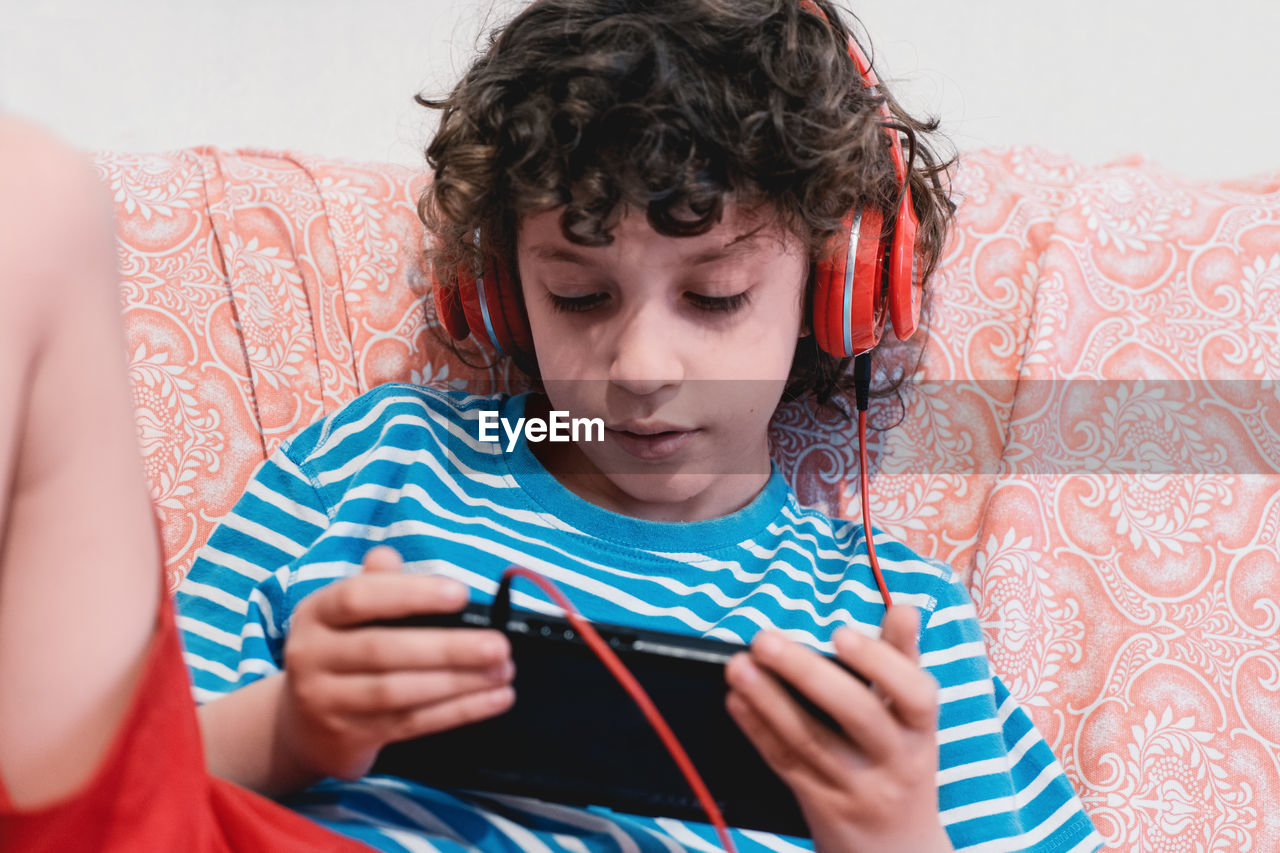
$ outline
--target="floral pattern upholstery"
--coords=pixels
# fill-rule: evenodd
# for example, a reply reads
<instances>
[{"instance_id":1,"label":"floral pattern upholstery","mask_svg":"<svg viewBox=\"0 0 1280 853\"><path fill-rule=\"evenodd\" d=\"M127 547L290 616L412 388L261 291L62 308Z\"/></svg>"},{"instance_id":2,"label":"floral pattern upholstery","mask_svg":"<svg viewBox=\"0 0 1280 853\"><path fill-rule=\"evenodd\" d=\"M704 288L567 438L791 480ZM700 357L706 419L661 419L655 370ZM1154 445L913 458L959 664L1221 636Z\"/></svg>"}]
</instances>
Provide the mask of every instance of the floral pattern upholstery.
<instances>
[{"instance_id":1,"label":"floral pattern upholstery","mask_svg":"<svg viewBox=\"0 0 1280 853\"><path fill-rule=\"evenodd\" d=\"M1014 148L968 153L954 177L958 223L938 274L923 352L902 344L880 359L880 371L906 370L915 380L898 396L874 401L870 442L872 519L920 551L952 563L969 580L995 666L1059 756L1111 849L1130 851L1280 851L1280 305L1280 174L1221 184L1188 183L1139 160L1092 168L1040 149ZM412 170L269 151L199 148L158 155L101 153L94 162L116 201L123 300L139 431L172 586L177 586L212 527L236 500L258 464L284 439L377 383L407 381L487 391L522 387L510 368L452 354L429 312L415 204L421 177ZM859 515L856 429L802 405L788 405L774 419L774 454L804 500L853 518Z\"/></svg>"}]
</instances>

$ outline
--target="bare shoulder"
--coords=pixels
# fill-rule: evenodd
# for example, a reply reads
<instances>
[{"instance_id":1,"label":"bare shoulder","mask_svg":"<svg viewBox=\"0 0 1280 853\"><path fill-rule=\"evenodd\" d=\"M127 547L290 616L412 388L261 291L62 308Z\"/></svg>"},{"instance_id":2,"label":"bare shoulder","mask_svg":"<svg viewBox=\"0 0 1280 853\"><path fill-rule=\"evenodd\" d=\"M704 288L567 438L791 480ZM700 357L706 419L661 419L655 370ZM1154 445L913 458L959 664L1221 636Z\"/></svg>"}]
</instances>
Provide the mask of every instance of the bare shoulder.
<instances>
[{"instance_id":1,"label":"bare shoulder","mask_svg":"<svg viewBox=\"0 0 1280 853\"><path fill-rule=\"evenodd\" d=\"M0 292L6 301L20 297L29 311L53 295L45 285L52 279L73 283L86 265L100 264L103 257L111 257L113 233L110 201L86 154L67 144L42 127L16 117L0 114L0 265L8 272L0 284Z\"/></svg>"},{"instance_id":2,"label":"bare shoulder","mask_svg":"<svg viewBox=\"0 0 1280 853\"><path fill-rule=\"evenodd\" d=\"M85 153L74 148L45 128L21 118L0 112L0 174L8 186L31 189L42 187L65 192L91 191L93 184L93 173Z\"/></svg>"}]
</instances>

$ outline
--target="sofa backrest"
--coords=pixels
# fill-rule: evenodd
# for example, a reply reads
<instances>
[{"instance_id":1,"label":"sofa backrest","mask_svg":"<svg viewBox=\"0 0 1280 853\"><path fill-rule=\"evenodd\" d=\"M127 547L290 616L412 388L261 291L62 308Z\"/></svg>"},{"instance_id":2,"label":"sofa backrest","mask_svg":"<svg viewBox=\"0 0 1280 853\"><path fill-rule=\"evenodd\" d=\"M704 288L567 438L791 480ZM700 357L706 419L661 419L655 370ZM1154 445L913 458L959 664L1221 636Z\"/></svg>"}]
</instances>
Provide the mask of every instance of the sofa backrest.
<instances>
[{"instance_id":1,"label":"sofa backrest","mask_svg":"<svg viewBox=\"0 0 1280 853\"><path fill-rule=\"evenodd\" d=\"M1036 719L1113 848L1127 850L1280 850L1280 603L1280 174L1220 185L1186 183L1141 160L1090 168L1042 150L1018 148L968 153L953 180L960 213L939 274L923 352L902 345L878 362L915 377L900 398L875 401L871 421L891 428L871 436L873 521L924 554L949 562L969 581L995 669ZM264 457L286 438L379 382L406 381L491 391L523 387L510 366L452 353L425 307L429 284L421 263L422 230L414 210L421 179L413 170L267 151L200 148L159 155L101 154L95 160L116 201L124 307L139 430L173 587ZM772 433L775 457L804 501L859 519L856 429L798 402L778 411Z\"/></svg>"}]
</instances>

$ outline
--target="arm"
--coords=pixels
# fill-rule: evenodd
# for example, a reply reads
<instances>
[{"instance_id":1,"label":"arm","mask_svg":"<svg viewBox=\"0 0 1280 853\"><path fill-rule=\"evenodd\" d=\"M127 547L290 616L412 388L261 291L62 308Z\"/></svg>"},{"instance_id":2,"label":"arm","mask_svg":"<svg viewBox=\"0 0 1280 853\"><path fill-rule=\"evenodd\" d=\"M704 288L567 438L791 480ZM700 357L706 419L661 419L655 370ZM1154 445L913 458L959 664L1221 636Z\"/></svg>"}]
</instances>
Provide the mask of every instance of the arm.
<instances>
[{"instance_id":1,"label":"arm","mask_svg":"<svg viewBox=\"0 0 1280 853\"><path fill-rule=\"evenodd\" d=\"M198 697L204 702L198 712L209 768L217 775L273 797L286 794L328 776L354 780L367 773L381 747L388 742L453 727L504 711L512 703L510 646L499 632L455 629L375 628L367 623L421 613L457 611L467 602L466 586L447 578L402 574L400 557L390 548L371 548L349 576L338 578L349 549L323 537L330 517L308 468L291 458L292 443L273 455L256 474L246 494L211 536L178 595L186 656ZM325 432L320 423L296 439L300 449Z\"/></svg>"},{"instance_id":2,"label":"arm","mask_svg":"<svg viewBox=\"0 0 1280 853\"><path fill-rule=\"evenodd\" d=\"M67 796L89 778L115 732L138 677L153 626L161 584L160 554L141 464L128 385L109 201L84 158L34 128L0 115L0 611L0 770L11 798L20 808L33 809Z\"/></svg>"},{"instance_id":3,"label":"arm","mask_svg":"<svg viewBox=\"0 0 1280 853\"><path fill-rule=\"evenodd\" d=\"M318 781L320 775L301 764L292 752L285 748L273 720L279 722L285 675L281 672L264 678L219 699L200 706L197 712L208 769L213 774L269 796L280 796Z\"/></svg>"}]
</instances>

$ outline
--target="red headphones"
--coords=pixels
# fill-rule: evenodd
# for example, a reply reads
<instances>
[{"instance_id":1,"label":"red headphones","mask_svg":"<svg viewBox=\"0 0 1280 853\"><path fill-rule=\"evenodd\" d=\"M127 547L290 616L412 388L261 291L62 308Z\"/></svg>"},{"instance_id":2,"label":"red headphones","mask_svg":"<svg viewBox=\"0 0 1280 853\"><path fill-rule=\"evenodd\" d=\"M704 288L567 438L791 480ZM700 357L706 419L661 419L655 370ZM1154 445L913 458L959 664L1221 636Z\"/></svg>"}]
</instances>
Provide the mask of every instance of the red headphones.
<instances>
[{"instance_id":1,"label":"red headphones","mask_svg":"<svg viewBox=\"0 0 1280 853\"><path fill-rule=\"evenodd\" d=\"M885 236L881 211L871 206L850 211L843 223L844 241L816 265L811 325L819 348L840 359L871 350L880 340L887 311L897 337L904 340L914 334L919 318L919 296L915 278L915 240L918 225L907 180L906 166L897 132L886 124L892 161L902 192L892 232ZM526 363L532 362L533 342L518 283L507 263L486 253L482 275L474 277L460 264L456 290L432 284L438 317L452 337L459 340L482 331L498 352ZM847 48L867 88L874 93L880 82L852 36ZM827 20L826 15L810 0L800 0L801 7ZM881 103L881 113L887 124L892 119L887 104ZM477 246L482 244L478 230L474 236Z\"/></svg>"}]
</instances>

